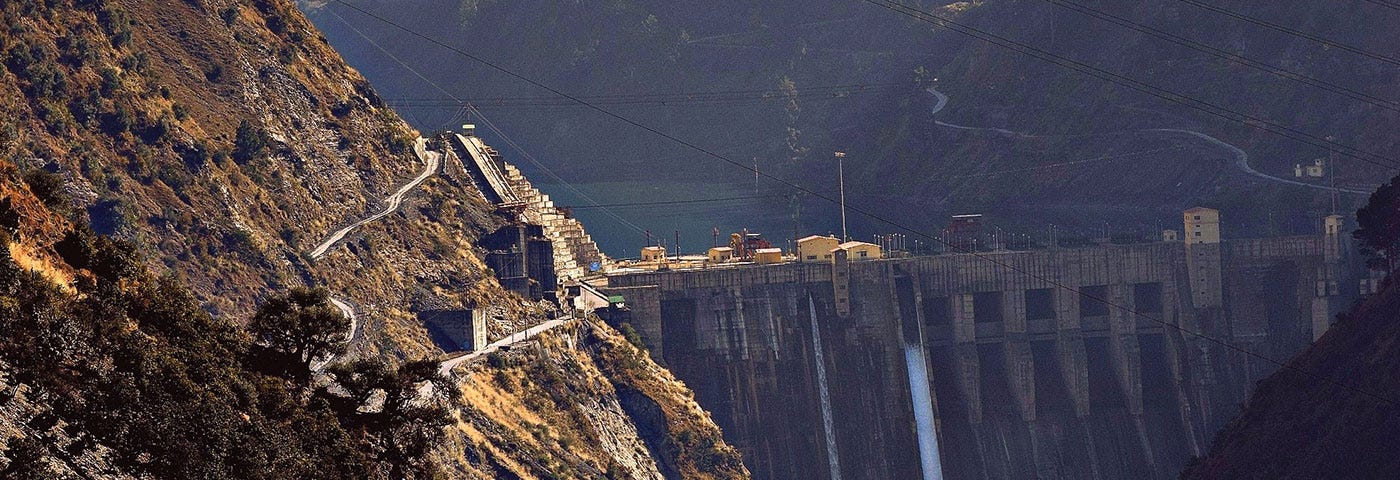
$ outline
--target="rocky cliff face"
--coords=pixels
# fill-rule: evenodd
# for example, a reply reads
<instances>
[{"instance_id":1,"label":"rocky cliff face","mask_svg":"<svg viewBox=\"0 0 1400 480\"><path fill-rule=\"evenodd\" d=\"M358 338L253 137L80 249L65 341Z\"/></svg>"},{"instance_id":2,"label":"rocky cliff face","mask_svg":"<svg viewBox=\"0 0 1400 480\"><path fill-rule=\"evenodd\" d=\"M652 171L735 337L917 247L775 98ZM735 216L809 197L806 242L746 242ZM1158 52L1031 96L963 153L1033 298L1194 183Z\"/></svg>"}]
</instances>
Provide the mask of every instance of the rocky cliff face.
<instances>
[{"instance_id":1,"label":"rocky cliff face","mask_svg":"<svg viewBox=\"0 0 1400 480\"><path fill-rule=\"evenodd\" d=\"M262 298L297 285L324 285L357 314L351 357L423 358L440 354L414 312L474 305L501 314L490 327L492 337L540 319L538 308L501 289L482 262L474 240L501 223L458 164L442 164L358 74L348 66L292 4L285 1L3 1L0 10L8 30L0 38L0 114L0 156L0 185L10 261L68 295L95 287L86 281L105 274L96 264L71 264L61 243L81 224L131 245L117 275L165 276L159 286L191 295L170 318L211 322L237 346L237 328ZM571 450L588 451L595 471L615 466L644 479L649 474L743 476L743 468L718 439L716 428L691 402L682 384L666 383L664 370L612 365L626 358L600 354L584 369L575 360L553 378L603 436L578 434ZM114 438L65 409L46 410L54 388L72 388L68 378L42 384L6 375L9 402L0 404L8 419L4 429L5 469L15 465L16 452L27 452L56 469L74 468L51 444L17 451L20 439L65 423L72 438ZM441 456L458 473L494 477L465 458L489 458L506 465L543 464L534 451L503 442L457 444ZM163 418L262 419L244 403L220 411L192 401L173 404ZM104 375L130 375L133 365L103 363L104 350L76 349L65 343L65 360L77 365L95 362ZM448 431L454 436L519 429L512 418L469 417ZM351 231L319 256L309 254L335 231L388 208L390 214ZM43 354L45 346L6 339L3 360ZM486 383L466 383L464 412L485 410ZM586 357L581 345L607 352L606 333L595 333L560 354ZM533 427L564 432L586 420L554 415ZM151 444L112 446L137 463L149 461ZM200 327L162 335L196 344L215 331ZM172 369L188 368L188 359L152 346L151 353ZM599 372L623 368L615 395ZM719 467L687 460L687 455L709 455L721 451ZM101 442L82 441L69 453L102 452ZM72 321L40 316L53 323L58 339ZM123 471L110 462L76 474ZM32 416L47 417L41 428L18 426ZM231 400L243 397L215 392L226 386L213 381L209 394ZM96 301L79 295L54 301L59 305ZM509 365L485 365L472 375L488 375ZM186 396L196 385L177 382L171 389ZM10 365L5 373L33 372L32 365ZM144 417L134 414L106 426L112 429ZM553 470L524 470L520 476L547 476ZM232 353L219 367L240 368ZM208 463L222 469L229 458L211 457ZM289 447L267 444L258 448L285 453ZM273 469L277 475L296 475L297 469ZM665 442L686 431L690 441ZM112 395L103 385L78 383ZM179 456L173 448L155 457ZM667 388L643 386L660 380Z\"/></svg>"},{"instance_id":2,"label":"rocky cliff face","mask_svg":"<svg viewBox=\"0 0 1400 480\"><path fill-rule=\"evenodd\" d=\"M43 169L62 175L76 216L90 219L97 231L136 241L150 255L150 264L183 277L213 313L243 316L269 291L307 282L327 285L364 309L370 339L395 329L403 351L422 341L403 320L409 307L439 299L460 302L465 290L490 291L480 283L486 276L470 247L476 231L493 222L471 191L442 178L429 182L427 199L409 201L400 214L352 235L318 263L304 256L334 230L381 208L379 201L427 167L411 150L416 133L385 107L365 80L348 67L289 2L170 2L7 3L4 11L11 32L3 38L6 72L0 80L7 123L4 154L25 169Z\"/></svg>"},{"instance_id":3,"label":"rocky cliff face","mask_svg":"<svg viewBox=\"0 0 1400 480\"><path fill-rule=\"evenodd\" d=\"M651 360L648 354L605 325L591 322L548 334L539 343L488 357L485 367L471 370L461 388L467 404L456 414L459 429L444 452L459 474L472 478L538 478L725 479L749 477L736 450L726 444L704 410L695 401L690 390Z\"/></svg>"}]
</instances>

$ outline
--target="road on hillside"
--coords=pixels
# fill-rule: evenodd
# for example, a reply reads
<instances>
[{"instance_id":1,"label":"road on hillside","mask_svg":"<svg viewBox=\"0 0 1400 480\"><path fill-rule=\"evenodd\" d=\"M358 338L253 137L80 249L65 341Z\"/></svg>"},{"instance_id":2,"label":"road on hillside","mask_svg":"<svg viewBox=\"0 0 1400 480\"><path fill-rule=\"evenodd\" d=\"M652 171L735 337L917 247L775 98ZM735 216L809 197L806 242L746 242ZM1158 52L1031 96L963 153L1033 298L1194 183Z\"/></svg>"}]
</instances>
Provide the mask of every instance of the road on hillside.
<instances>
[{"instance_id":1,"label":"road on hillside","mask_svg":"<svg viewBox=\"0 0 1400 480\"><path fill-rule=\"evenodd\" d=\"M544 322L523 331L514 333L496 341L477 351L443 361L440 365L439 374L448 375L453 368L474 361L501 349L507 347L530 340L542 333L564 324L573 319L571 316Z\"/></svg>"},{"instance_id":2,"label":"road on hillside","mask_svg":"<svg viewBox=\"0 0 1400 480\"><path fill-rule=\"evenodd\" d=\"M415 154L426 164L422 173L401 187L394 193L385 198L386 208L380 212L367 218L363 219L337 231L310 253L311 259L318 259L347 234L355 229L368 223L384 217L398 209L407 193L421 184L439 168L441 161L441 154L437 152L427 152L426 147L426 139L420 137L415 140L414 147ZM358 317L352 306L345 300L332 296L329 301L335 307L350 321L349 333L346 342L353 340L358 328ZM335 359L331 357L313 366L313 370L319 371Z\"/></svg>"},{"instance_id":3,"label":"road on hillside","mask_svg":"<svg viewBox=\"0 0 1400 480\"><path fill-rule=\"evenodd\" d=\"M1003 135L1028 138L1051 137L1077 137L1119 135L1127 133L1162 133L1190 136L1228 150L1234 158L1233 166L1247 175L1269 181L1320 190L1361 195L1370 195L1369 191L1307 183L1270 175L1254 169L1248 162L1248 154L1236 146L1204 133L1191 130L1165 128L1078 135L1039 135L1013 131L1001 128L971 127L942 122L935 118L934 123L939 126L961 130L994 132ZM936 103L931 109L931 115L935 115L943 109L949 101L949 97L931 87L925 91L935 97Z\"/></svg>"},{"instance_id":4,"label":"road on hillside","mask_svg":"<svg viewBox=\"0 0 1400 480\"><path fill-rule=\"evenodd\" d=\"M397 210L406 194L421 184L438 169L441 163L441 153L426 151L426 139L420 137L415 141L414 150L418 157L424 161L425 167L420 175L404 185L394 193L384 199L385 207L382 211L356 222L337 231L310 252L310 258L319 259L332 247L350 232L364 225L384 217Z\"/></svg>"}]
</instances>

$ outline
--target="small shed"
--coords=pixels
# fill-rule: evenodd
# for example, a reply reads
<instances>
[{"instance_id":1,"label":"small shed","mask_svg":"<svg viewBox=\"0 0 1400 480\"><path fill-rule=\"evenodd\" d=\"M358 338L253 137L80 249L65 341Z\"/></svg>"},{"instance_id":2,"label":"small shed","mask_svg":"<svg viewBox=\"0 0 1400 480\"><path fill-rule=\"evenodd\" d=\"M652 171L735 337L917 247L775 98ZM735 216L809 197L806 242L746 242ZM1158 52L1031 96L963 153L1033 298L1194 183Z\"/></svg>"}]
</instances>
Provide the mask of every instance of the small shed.
<instances>
[{"instance_id":1,"label":"small shed","mask_svg":"<svg viewBox=\"0 0 1400 480\"><path fill-rule=\"evenodd\" d=\"M753 260L756 264L774 264L782 262L782 250L778 248L763 248L755 250Z\"/></svg>"},{"instance_id":2,"label":"small shed","mask_svg":"<svg viewBox=\"0 0 1400 480\"><path fill-rule=\"evenodd\" d=\"M841 250L847 252L848 258L853 261L864 260L878 259L882 257L881 246L872 243L855 241L850 241L841 244L831 251Z\"/></svg>"},{"instance_id":3,"label":"small shed","mask_svg":"<svg viewBox=\"0 0 1400 480\"><path fill-rule=\"evenodd\" d=\"M641 249L641 262L651 262L655 263L664 262L666 259L666 251L665 247L659 246L648 246Z\"/></svg>"},{"instance_id":4,"label":"small shed","mask_svg":"<svg viewBox=\"0 0 1400 480\"><path fill-rule=\"evenodd\" d=\"M799 262L829 262L832 260L831 251L835 249L841 242L833 236L812 235L799 239L796 243L797 257Z\"/></svg>"},{"instance_id":5,"label":"small shed","mask_svg":"<svg viewBox=\"0 0 1400 480\"><path fill-rule=\"evenodd\" d=\"M722 263L727 262L733 259L733 248L729 247L716 247L708 249L708 260L712 263Z\"/></svg>"}]
</instances>

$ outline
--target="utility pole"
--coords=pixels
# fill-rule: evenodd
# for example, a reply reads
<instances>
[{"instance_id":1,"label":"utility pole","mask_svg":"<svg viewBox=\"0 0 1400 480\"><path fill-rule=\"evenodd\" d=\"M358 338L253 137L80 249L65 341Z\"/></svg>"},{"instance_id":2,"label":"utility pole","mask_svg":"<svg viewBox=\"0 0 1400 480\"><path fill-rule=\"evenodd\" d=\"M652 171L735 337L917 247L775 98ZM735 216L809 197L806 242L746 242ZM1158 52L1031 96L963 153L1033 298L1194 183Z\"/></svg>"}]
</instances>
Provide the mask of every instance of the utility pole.
<instances>
[{"instance_id":1,"label":"utility pole","mask_svg":"<svg viewBox=\"0 0 1400 480\"><path fill-rule=\"evenodd\" d=\"M843 151L836 151L834 154L838 161L838 181L840 192L841 224L842 222L842 242L848 242L849 238L847 230L846 209L844 186L843 160L847 154Z\"/></svg>"},{"instance_id":2,"label":"utility pole","mask_svg":"<svg viewBox=\"0 0 1400 480\"><path fill-rule=\"evenodd\" d=\"M1330 198L1331 208L1330 215L1336 215L1338 210L1338 193L1336 189L1336 181L1334 166L1337 160L1337 151L1330 152L1327 164L1327 176L1329 180L1330 190ZM1329 142L1334 140L1334 137L1329 135L1326 138Z\"/></svg>"}]
</instances>

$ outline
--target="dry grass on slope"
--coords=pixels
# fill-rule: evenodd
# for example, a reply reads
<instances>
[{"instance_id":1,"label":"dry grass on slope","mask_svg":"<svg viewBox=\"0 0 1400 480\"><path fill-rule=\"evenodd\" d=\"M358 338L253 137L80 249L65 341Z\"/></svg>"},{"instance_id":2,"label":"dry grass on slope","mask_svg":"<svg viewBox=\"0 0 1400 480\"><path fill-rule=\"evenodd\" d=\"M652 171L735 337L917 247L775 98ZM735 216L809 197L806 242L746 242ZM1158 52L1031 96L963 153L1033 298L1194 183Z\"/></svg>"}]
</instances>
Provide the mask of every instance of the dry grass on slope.
<instances>
[{"instance_id":1,"label":"dry grass on slope","mask_svg":"<svg viewBox=\"0 0 1400 480\"><path fill-rule=\"evenodd\" d=\"M510 477L529 478L748 478L737 451L723 443L719 430L695 403L690 390L604 324L586 320L540 336L538 342L524 344L506 353L496 354L474 367L462 384L463 404L449 446L440 453L465 467L457 473L480 478Z\"/></svg>"}]
</instances>

